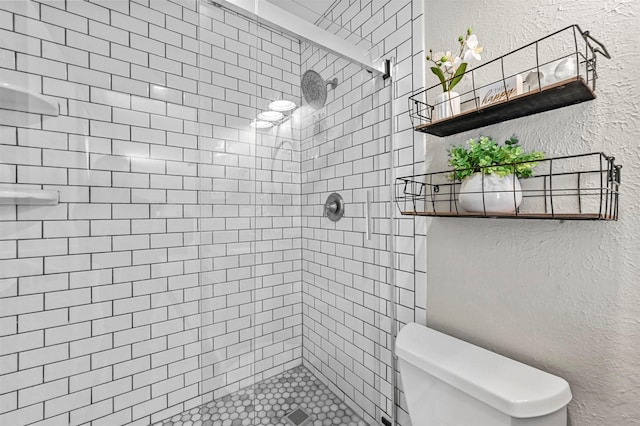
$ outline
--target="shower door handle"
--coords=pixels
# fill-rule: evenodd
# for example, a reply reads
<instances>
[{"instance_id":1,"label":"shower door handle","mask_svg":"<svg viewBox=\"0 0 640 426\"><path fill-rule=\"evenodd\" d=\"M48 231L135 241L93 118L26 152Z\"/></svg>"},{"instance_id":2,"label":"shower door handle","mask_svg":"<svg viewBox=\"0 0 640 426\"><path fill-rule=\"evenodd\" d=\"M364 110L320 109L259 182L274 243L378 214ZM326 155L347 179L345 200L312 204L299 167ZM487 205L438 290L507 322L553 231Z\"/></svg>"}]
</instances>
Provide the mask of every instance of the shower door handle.
<instances>
[{"instance_id":1,"label":"shower door handle","mask_svg":"<svg viewBox=\"0 0 640 426\"><path fill-rule=\"evenodd\" d=\"M366 193L365 215L366 225L366 235L365 235L367 240L371 240L371 235L373 230L373 226L371 215L371 194L370 190L367 190Z\"/></svg>"}]
</instances>

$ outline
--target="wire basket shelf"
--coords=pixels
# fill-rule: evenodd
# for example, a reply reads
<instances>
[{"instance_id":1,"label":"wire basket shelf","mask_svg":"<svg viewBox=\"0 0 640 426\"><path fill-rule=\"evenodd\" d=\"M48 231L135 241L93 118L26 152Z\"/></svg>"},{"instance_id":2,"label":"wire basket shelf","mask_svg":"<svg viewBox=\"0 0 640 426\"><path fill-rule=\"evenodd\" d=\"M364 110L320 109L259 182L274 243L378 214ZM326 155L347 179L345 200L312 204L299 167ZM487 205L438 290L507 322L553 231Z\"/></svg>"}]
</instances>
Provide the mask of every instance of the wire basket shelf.
<instances>
[{"instance_id":1,"label":"wire basket shelf","mask_svg":"<svg viewBox=\"0 0 640 426\"><path fill-rule=\"evenodd\" d=\"M453 178L453 170L397 178L395 184L395 200L402 215L449 217L477 217L546 219L599 220L617 220L621 170L621 166L614 163L615 158L600 152L551 158L537 161L534 177L520 179L521 190L500 191L502 197L513 200L513 208L511 213L500 213L487 211L484 197L498 192L485 187L483 179L482 190L467 193L481 194L483 208L479 211L472 212L462 209L459 199L462 181ZM502 164L515 170L518 163ZM518 207L516 201L521 195L521 202Z\"/></svg>"},{"instance_id":2,"label":"wire basket shelf","mask_svg":"<svg viewBox=\"0 0 640 426\"><path fill-rule=\"evenodd\" d=\"M463 80L456 86L456 95L444 96L441 84L416 91L408 99L410 117L415 130L440 136L446 136L487 125L595 99L597 54L611 58L605 46L590 35L589 31L582 31L578 25L572 25L465 72Z\"/></svg>"}]
</instances>

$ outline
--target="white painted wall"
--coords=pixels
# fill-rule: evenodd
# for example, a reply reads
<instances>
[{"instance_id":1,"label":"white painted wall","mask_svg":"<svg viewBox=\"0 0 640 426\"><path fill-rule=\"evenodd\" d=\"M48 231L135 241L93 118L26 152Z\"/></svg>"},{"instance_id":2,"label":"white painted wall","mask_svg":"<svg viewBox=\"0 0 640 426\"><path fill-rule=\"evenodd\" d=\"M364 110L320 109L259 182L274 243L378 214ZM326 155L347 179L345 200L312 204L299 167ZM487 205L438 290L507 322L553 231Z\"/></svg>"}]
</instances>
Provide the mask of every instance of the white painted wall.
<instances>
[{"instance_id":1,"label":"white painted wall","mask_svg":"<svg viewBox=\"0 0 640 426\"><path fill-rule=\"evenodd\" d=\"M504 139L515 133L527 148L545 150L549 156L600 151L614 155L624 167L619 222L596 222L475 219L434 219L427 224L428 278L427 319L430 326L564 377L570 382L574 398L569 407L569 424L582 426L635 424L640 418L640 288L638 281L640 258L640 219L637 214L640 147L640 77L640 59L634 52L640 39L637 23L640 12L640 3L632 1L586 0L581 1L509 2L509 7L497 0L474 1L462 0L452 6L450 2L425 2L426 45L438 49L449 44L470 25L486 49L485 59L491 59L570 24L577 23L605 44L614 58L609 60L599 58L597 100L444 138L427 137L427 165L433 171L444 169L446 148L483 133Z\"/></svg>"}]
</instances>

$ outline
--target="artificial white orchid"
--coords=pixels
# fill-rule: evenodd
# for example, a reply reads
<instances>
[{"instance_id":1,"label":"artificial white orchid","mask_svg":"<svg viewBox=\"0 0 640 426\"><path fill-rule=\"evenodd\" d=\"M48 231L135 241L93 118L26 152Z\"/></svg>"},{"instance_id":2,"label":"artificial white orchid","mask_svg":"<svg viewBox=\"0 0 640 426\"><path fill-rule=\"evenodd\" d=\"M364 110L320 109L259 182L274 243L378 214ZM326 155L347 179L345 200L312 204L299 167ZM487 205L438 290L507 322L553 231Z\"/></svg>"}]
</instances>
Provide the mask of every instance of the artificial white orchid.
<instances>
[{"instance_id":1,"label":"artificial white orchid","mask_svg":"<svg viewBox=\"0 0 640 426\"><path fill-rule=\"evenodd\" d=\"M450 51L445 52L437 52L434 55L432 49L426 59L432 62L437 66L431 67L431 71L438 77L445 92L450 91L458 84L463 77L468 64L472 60L481 60L480 54L484 49L478 45L477 35L473 34L470 27L466 33L466 37L461 36L457 39L460 44L460 50L457 56Z\"/></svg>"},{"instance_id":2,"label":"artificial white orchid","mask_svg":"<svg viewBox=\"0 0 640 426\"><path fill-rule=\"evenodd\" d=\"M472 58L480 62L481 58L480 54L483 50L483 47L478 46L478 42L476 34L471 34L466 41L466 50L464 54L464 61L469 62Z\"/></svg>"},{"instance_id":3,"label":"artificial white orchid","mask_svg":"<svg viewBox=\"0 0 640 426\"><path fill-rule=\"evenodd\" d=\"M462 62L459 56L453 56L451 52L447 50L447 53L443 56L441 60L442 62L442 66L445 67L446 72L453 74Z\"/></svg>"}]
</instances>

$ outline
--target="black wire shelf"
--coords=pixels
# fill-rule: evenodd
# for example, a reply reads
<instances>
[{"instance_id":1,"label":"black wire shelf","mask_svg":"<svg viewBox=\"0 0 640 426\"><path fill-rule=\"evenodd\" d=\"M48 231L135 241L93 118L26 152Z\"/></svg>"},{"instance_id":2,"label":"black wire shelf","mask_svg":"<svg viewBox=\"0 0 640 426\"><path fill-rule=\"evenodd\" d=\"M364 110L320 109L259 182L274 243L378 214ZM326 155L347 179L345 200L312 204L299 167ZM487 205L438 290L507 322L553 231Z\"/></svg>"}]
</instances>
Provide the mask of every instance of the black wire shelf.
<instances>
[{"instance_id":1,"label":"black wire shelf","mask_svg":"<svg viewBox=\"0 0 640 426\"><path fill-rule=\"evenodd\" d=\"M395 184L395 201L402 215L445 217L507 218L571 220L618 220L618 212L619 190L622 166L614 164L615 158L600 152L592 153L550 158L537 161L534 177L518 179L522 190L500 191L501 197L513 200L512 212L495 212L489 211L484 201L485 195L492 196L499 191L489 190L489 185L483 182L481 191L466 192L466 194L480 194L483 201L482 211L465 211L459 203L462 181L452 178L453 169L444 171L397 178ZM515 169L518 162L501 165ZM515 200L521 198L519 205Z\"/></svg>"},{"instance_id":2,"label":"black wire shelf","mask_svg":"<svg viewBox=\"0 0 640 426\"><path fill-rule=\"evenodd\" d=\"M418 90L409 97L409 112L414 130L442 137L492 124L559 108L595 99L597 54L610 58L606 48L586 31L582 31L578 25L572 25L567 27L466 72L462 83L457 86L463 88L459 96L459 108L452 106L453 99L438 100L438 95L442 94L441 84ZM450 111L445 116L436 113L444 109ZM498 80L490 79L490 76L501 76Z\"/></svg>"}]
</instances>

